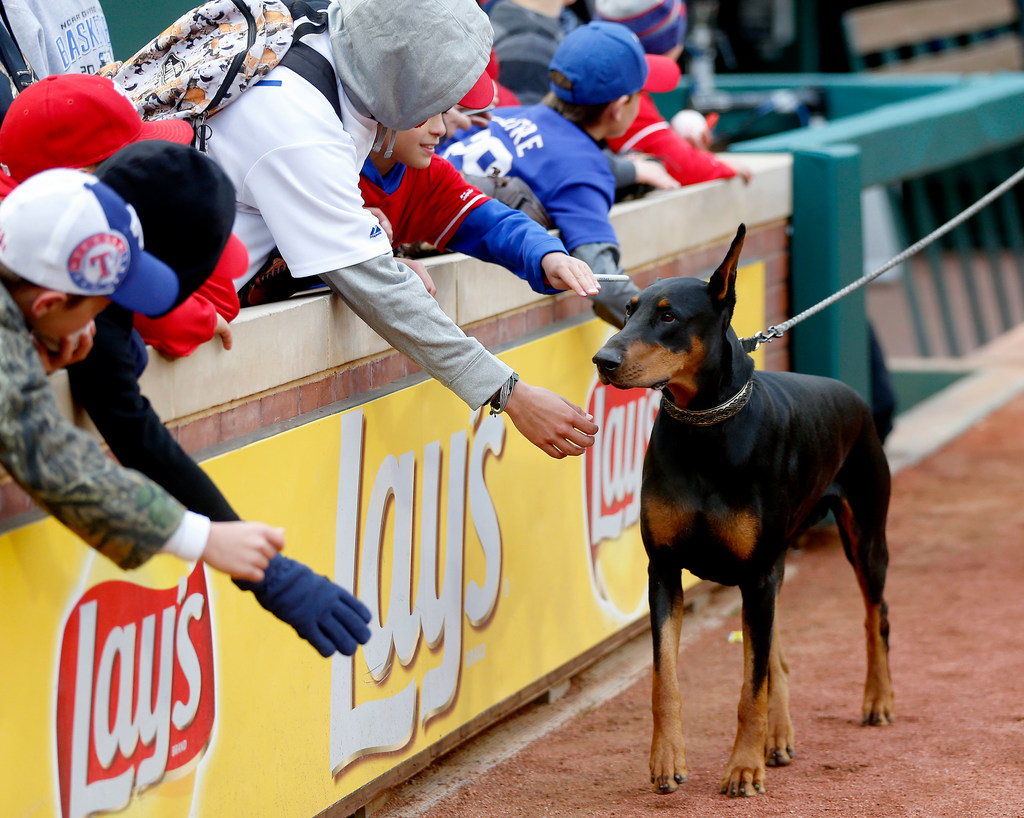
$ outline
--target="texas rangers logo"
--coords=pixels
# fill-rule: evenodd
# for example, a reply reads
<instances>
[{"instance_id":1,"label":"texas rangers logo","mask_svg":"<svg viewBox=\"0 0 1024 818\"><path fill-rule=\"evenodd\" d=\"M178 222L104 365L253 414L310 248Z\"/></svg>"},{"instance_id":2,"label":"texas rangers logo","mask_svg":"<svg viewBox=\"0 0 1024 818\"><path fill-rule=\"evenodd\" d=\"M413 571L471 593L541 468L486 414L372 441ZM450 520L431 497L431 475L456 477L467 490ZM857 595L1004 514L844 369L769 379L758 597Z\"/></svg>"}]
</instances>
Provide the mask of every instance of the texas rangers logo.
<instances>
[{"instance_id":1,"label":"texas rangers logo","mask_svg":"<svg viewBox=\"0 0 1024 818\"><path fill-rule=\"evenodd\" d=\"M108 293L114 290L127 273L131 262L131 250L124 236L116 232L95 233L77 245L70 255L67 264L68 272L73 282L84 292Z\"/></svg>"}]
</instances>

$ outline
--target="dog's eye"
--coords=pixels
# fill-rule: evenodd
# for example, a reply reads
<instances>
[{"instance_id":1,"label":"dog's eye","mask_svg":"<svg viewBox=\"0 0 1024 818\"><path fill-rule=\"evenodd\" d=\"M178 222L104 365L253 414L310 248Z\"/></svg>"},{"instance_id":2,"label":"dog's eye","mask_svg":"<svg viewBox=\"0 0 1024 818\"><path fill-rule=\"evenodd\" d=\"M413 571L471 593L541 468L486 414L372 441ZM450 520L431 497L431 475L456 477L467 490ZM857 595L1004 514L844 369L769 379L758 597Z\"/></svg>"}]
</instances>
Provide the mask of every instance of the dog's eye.
<instances>
[{"instance_id":1,"label":"dog's eye","mask_svg":"<svg viewBox=\"0 0 1024 818\"><path fill-rule=\"evenodd\" d=\"M664 312L659 316L659 320L664 323L670 323L675 322L676 318L673 313L669 312Z\"/></svg>"}]
</instances>

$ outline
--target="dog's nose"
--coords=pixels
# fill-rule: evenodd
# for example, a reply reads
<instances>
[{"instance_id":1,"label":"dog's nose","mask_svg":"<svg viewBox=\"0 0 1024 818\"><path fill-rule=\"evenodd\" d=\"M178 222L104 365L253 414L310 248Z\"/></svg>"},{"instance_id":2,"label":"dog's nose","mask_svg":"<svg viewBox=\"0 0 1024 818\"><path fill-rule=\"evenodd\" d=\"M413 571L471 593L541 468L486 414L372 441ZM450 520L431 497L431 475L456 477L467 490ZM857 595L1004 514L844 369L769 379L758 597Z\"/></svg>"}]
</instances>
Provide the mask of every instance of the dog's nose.
<instances>
[{"instance_id":1,"label":"dog's nose","mask_svg":"<svg viewBox=\"0 0 1024 818\"><path fill-rule=\"evenodd\" d=\"M604 346L591 359L601 373L608 374L615 372L622 363L622 355L621 351Z\"/></svg>"}]
</instances>

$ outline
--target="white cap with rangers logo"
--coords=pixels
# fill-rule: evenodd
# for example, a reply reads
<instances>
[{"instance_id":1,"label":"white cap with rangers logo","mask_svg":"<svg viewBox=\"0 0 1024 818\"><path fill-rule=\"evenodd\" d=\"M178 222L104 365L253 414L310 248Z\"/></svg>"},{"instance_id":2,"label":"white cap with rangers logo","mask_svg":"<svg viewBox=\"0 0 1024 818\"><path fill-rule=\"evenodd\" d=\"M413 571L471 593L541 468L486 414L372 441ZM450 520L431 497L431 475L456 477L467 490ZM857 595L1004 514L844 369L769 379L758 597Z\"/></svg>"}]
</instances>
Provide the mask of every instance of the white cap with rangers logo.
<instances>
[{"instance_id":1,"label":"white cap with rangers logo","mask_svg":"<svg viewBox=\"0 0 1024 818\"><path fill-rule=\"evenodd\" d=\"M38 286L71 294L107 297L124 308L150 316L162 315L174 305L179 289L178 278L169 266L144 250L142 228L134 208L109 187L86 172L67 169L53 169L37 174L18 186L0 204L0 262L20 277Z\"/></svg>"}]
</instances>

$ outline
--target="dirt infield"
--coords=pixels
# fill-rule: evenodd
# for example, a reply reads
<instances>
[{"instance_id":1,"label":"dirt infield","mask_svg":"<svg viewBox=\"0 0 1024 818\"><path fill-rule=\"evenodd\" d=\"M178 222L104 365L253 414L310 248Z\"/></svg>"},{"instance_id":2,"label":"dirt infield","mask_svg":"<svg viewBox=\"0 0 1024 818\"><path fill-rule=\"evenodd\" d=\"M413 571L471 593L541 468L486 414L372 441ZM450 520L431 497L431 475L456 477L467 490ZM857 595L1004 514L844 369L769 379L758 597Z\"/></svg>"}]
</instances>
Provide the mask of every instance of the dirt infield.
<instances>
[{"instance_id":1,"label":"dirt infield","mask_svg":"<svg viewBox=\"0 0 1024 818\"><path fill-rule=\"evenodd\" d=\"M680 665L690 780L671 795L654 795L648 782L650 728L650 634L641 635L617 657L646 665L609 700L588 705L587 691L604 664L554 705L536 704L398 789L374 816L401 818L418 815L452 818L495 818L499 816L757 816L932 817L1022 818L1024 810L1024 398L1019 396L932 456L896 475L888 529L891 559L887 592L891 625L891 655L896 696L896 723L885 727L860 727L860 704L865 665L862 604L854 576L832 531L824 531L791 557L779 609L781 634L791 669L792 713L797 735L796 760L789 767L768 769L766 795L732 801L717 791L732 746L742 669L742 648L727 637L740 628L738 594L733 588L714 593L708 605L686 615ZM505 759L500 749L546 713L575 705L577 714Z\"/></svg>"}]
</instances>

